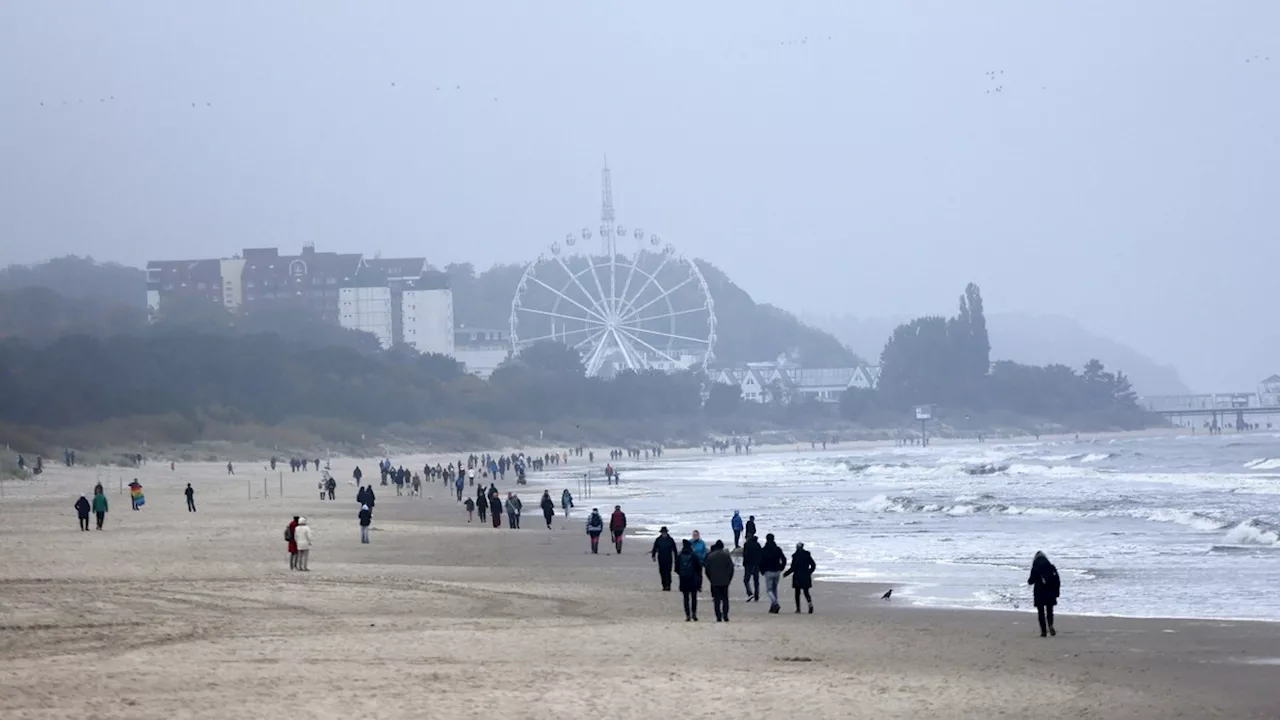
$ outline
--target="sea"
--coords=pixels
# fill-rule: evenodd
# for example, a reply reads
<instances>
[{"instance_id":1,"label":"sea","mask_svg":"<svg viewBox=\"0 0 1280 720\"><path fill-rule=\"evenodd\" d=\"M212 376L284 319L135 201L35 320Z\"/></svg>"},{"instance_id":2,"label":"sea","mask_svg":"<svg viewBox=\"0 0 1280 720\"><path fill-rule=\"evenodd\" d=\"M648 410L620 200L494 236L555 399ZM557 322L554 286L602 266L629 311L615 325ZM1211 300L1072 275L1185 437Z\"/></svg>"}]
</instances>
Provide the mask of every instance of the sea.
<instances>
[{"instance_id":1,"label":"sea","mask_svg":"<svg viewBox=\"0 0 1280 720\"><path fill-rule=\"evenodd\" d=\"M1143 617L1280 620L1280 449L1280 434L1138 437L1052 442L996 442L907 447L780 451L617 462L623 483L610 488L600 478L591 483L589 498L578 481L577 507L599 507L605 516L619 503L633 526L666 527L679 539L698 529L709 544L719 538L732 547L731 513L755 516L759 534L773 533L789 554L799 540L813 553L822 579L892 585L895 600L924 606L1011 610L1031 607L1027 578L1033 553L1043 550L1058 567L1063 582L1059 613Z\"/></svg>"}]
</instances>

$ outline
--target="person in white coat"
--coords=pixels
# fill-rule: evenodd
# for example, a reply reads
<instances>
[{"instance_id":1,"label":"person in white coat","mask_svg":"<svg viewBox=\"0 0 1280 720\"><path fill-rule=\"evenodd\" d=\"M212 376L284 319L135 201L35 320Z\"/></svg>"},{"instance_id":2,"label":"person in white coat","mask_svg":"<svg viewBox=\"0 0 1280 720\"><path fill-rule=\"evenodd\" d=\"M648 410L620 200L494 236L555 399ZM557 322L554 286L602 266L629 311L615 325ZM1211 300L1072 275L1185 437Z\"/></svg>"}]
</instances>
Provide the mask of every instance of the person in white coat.
<instances>
[{"instance_id":1,"label":"person in white coat","mask_svg":"<svg viewBox=\"0 0 1280 720\"><path fill-rule=\"evenodd\" d=\"M309 553L313 543L313 535L311 530L305 517L300 517L294 532L295 543L298 551L297 556L297 569L301 571L309 571Z\"/></svg>"}]
</instances>

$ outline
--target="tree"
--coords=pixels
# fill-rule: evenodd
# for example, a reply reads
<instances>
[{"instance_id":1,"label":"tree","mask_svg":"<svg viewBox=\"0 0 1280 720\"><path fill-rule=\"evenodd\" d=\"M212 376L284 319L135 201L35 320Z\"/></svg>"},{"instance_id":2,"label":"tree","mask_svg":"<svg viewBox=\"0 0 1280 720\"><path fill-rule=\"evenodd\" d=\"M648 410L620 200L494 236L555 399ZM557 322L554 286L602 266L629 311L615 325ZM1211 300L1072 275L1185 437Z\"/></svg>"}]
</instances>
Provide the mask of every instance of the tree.
<instances>
[{"instance_id":1,"label":"tree","mask_svg":"<svg viewBox=\"0 0 1280 720\"><path fill-rule=\"evenodd\" d=\"M742 401L741 388L735 384L717 382L712 384L704 409L707 415L711 417L725 417L735 414L739 409Z\"/></svg>"}]
</instances>

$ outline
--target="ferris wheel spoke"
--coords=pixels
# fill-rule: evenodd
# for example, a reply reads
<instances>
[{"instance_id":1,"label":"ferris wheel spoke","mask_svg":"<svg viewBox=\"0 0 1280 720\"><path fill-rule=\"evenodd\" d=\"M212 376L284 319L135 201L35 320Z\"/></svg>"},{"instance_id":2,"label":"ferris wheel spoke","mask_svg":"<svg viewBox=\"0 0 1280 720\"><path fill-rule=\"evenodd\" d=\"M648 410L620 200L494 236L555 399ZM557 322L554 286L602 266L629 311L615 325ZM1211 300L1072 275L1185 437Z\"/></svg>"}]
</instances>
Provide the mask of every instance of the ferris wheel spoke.
<instances>
[{"instance_id":1,"label":"ferris wheel spoke","mask_svg":"<svg viewBox=\"0 0 1280 720\"><path fill-rule=\"evenodd\" d=\"M643 256L643 251L636 256L635 260L631 263L626 276L621 293L617 295L616 301L619 313L622 311L622 306L626 301L631 283L637 267Z\"/></svg>"},{"instance_id":2,"label":"ferris wheel spoke","mask_svg":"<svg viewBox=\"0 0 1280 720\"><path fill-rule=\"evenodd\" d=\"M658 276L667 263L671 256L671 253L664 253L663 258L656 270L652 273L641 270L647 277L645 281L632 299L628 299L624 296L621 301L627 304L626 314L630 314L634 305L641 298L648 287L655 282ZM635 268L640 263L640 256L637 256L636 260L632 267Z\"/></svg>"},{"instance_id":3,"label":"ferris wheel spoke","mask_svg":"<svg viewBox=\"0 0 1280 720\"><path fill-rule=\"evenodd\" d=\"M708 313L711 309L704 305L698 307L640 318L626 318L627 325L633 325L655 320L659 320L687 314L698 313Z\"/></svg>"},{"instance_id":4,"label":"ferris wheel spoke","mask_svg":"<svg viewBox=\"0 0 1280 720\"><path fill-rule=\"evenodd\" d=\"M609 316L609 312L604 308L600 304L587 290L578 279L578 275L572 272L568 266L558 254L553 255L559 264L570 277L574 283L596 310L596 315L599 319L604 320ZM593 265L595 265L589 256L586 260Z\"/></svg>"},{"instance_id":5,"label":"ferris wheel spoke","mask_svg":"<svg viewBox=\"0 0 1280 720\"><path fill-rule=\"evenodd\" d=\"M600 279L596 271L596 265L593 258L588 257L590 272L602 302L609 316L613 316L616 311L613 305L613 301L611 297L605 293Z\"/></svg>"},{"instance_id":6,"label":"ferris wheel spoke","mask_svg":"<svg viewBox=\"0 0 1280 720\"><path fill-rule=\"evenodd\" d=\"M596 326L600 326L605 325L604 321L593 318L574 315L567 315L556 312L524 307L517 308L517 313L524 312L570 321L586 323Z\"/></svg>"},{"instance_id":7,"label":"ferris wheel spoke","mask_svg":"<svg viewBox=\"0 0 1280 720\"><path fill-rule=\"evenodd\" d=\"M546 340L564 340L565 336L587 333L599 332L594 328L577 328L579 329L566 330L562 332L553 332L552 334L529 338L521 338L521 343L528 344Z\"/></svg>"},{"instance_id":8,"label":"ferris wheel spoke","mask_svg":"<svg viewBox=\"0 0 1280 720\"><path fill-rule=\"evenodd\" d=\"M594 375L598 373L601 368L604 352L608 344L608 337L609 329L605 328L601 334L587 364L587 374Z\"/></svg>"},{"instance_id":9,"label":"ferris wheel spoke","mask_svg":"<svg viewBox=\"0 0 1280 720\"><path fill-rule=\"evenodd\" d=\"M620 328L621 332L632 340L644 346L653 352L663 357L673 363L678 363L678 361L665 352L657 348L636 335L630 333L637 328Z\"/></svg>"},{"instance_id":10,"label":"ferris wheel spoke","mask_svg":"<svg viewBox=\"0 0 1280 720\"><path fill-rule=\"evenodd\" d=\"M571 347L578 349L595 341L607 331L607 328L602 328L595 330L587 337L579 341Z\"/></svg>"},{"instance_id":11,"label":"ferris wheel spoke","mask_svg":"<svg viewBox=\"0 0 1280 720\"><path fill-rule=\"evenodd\" d=\"M572 298L547 284L536 277L530 276L529 279L537 283L557 296L576 306L585 312L593 316L600 322L605 322L604 316L578 302ZM524 310L528 308L521 307L520 309Z\"/></svg>"},{"instance_id":12,"label":"ferris wheel spoke","mask_svg":"<svg viewBox=\"0 0 1280 720\"><path fill-rule=\"evenodd\" d=\"M695 279L691 276L680 283L670 288L663 290L660 285L658 289L662 290L662 294L638 308L634 308L621 318L621 322L628 322L639 313L660 301L670 298L674 292Z\"/></svg>"},{"instance_id":13,"label":"ferris wheel spoke","mask_svg":"<svg viewBox=\"0 0 1280 720\"><path fill-rule=\"evenodd\" d=\"M644 360L643 355L627 340L632 338L621 329L615 327L613 332L615 333L615 338L624 355L624 358L630 370L637 371L645 368L647 364Z\"/></svg>"},{"instance_id":14,"label":"ferris wheel spoke","mask_svg":"<svg viewBox=\"0 0 1280 720\"><path fill-rule=\"evenodd\" d=\"M696 343L705 345L708 341L704 338L699 338L664 332L656 331L629 325L624 327L624 330L629 333L644 333L653 336Z\"/></svg>"}]
</instances>

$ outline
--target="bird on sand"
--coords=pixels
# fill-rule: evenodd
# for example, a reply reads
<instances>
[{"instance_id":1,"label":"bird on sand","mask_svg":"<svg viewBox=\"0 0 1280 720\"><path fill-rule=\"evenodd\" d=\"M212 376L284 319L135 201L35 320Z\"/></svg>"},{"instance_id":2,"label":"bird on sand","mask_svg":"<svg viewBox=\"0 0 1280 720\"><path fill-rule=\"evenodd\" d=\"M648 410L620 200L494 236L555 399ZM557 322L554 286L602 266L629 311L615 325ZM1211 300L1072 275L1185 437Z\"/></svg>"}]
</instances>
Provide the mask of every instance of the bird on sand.
<instances>
[{"instance_id":1,"label":"bird on sand","mask_svg":"<svg viewBox=\"0 0 1280 720\"><path fill-rule=\"evenodd\" d=\"M889 600L893 591L893 589L891 588L885 592L882 596L883 601L884 600Z\"/></svg>"}]
</instances>

